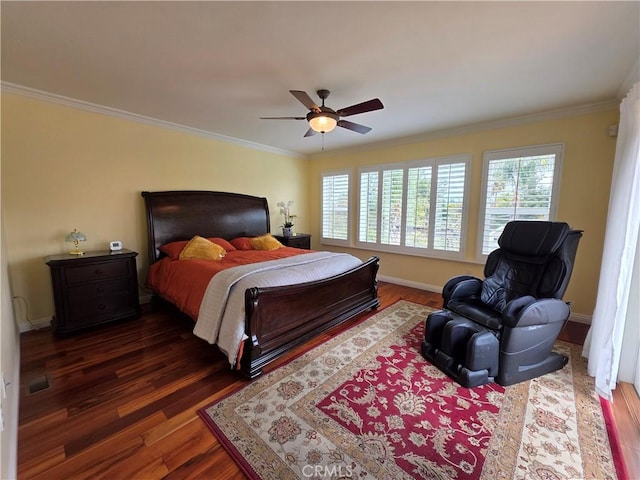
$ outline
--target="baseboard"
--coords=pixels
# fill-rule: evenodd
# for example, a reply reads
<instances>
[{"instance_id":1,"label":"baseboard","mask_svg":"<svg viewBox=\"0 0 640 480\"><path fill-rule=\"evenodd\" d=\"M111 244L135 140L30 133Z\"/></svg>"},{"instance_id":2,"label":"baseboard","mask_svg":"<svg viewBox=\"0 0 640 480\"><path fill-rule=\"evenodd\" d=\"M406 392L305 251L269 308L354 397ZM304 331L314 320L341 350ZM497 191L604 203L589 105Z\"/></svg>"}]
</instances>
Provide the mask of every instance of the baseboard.
<instances>
[{"instance_id":1,"label":"baseboard","mask_svg":"<svg viewBox=\"0 0 640 480\"><path fill-rule=\"evenodd\" d=\"M377 277L378 280L399 285L408 287L415 288L437 293L442 293L442 287L408 280L403 279L379 274Z\"/></svg>"},{"instance_id":2,"label":"baseboard","mask_svg":"<svg viewBox=\"0 0 640 480\"><path fill-rule=\"evenodd\" d=\"M29 322L19 322L18 326L20 333L24 333L30 331L46 328L51 326L52 317L45 317L40 319L32 320ZM151 294L140 295L139 300L140 304L146 304L151 302L152 296Z\"/></svg>"},{"instance_id":3,"label":"baseboard","mask_svg":"<svg viewBox=\"0 0 640 480\"><path fill-rule=\"evenodd\" d=\"M589 325L591 325L592 321L592 317L589 315L582 314L576 313L571 313L569 319L569 321Z\"/></svg>"},{"instance_id":4,"label":"baseboard","mask_svg":"<svg viewBox=\"0 0 640 480\"><path fill-rule=\"evenodd\" d=\"M140 304L145 304L150 303L152 299L152 295L150 294L140 295L139 300Z\"/></svg>"},{"instance_id":5,"label":"baseboard","mask_svg":"<svg viewBox=\"0 0 640 480\"><path fill-rule=\"evenodd\" d=\"M19 322L18 326L20 333L24 333L29 331L38 330L42 328L46 328L51 326L51 322L52 318L50 317L46 317L40 319L32 320L28 322Z\"/></svg>"}]
</instances>

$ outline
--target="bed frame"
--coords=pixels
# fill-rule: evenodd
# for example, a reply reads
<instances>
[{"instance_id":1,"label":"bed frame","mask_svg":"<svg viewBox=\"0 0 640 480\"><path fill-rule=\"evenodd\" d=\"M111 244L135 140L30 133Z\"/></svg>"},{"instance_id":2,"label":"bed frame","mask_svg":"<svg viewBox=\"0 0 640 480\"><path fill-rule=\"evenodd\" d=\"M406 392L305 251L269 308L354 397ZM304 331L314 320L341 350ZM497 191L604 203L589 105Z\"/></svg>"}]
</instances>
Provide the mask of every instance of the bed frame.
<instances>
[{"instance_id":1,"label":"bed frame","mask_svg":"<svg viewBox=\"0 0 640 480\"><path fill-rule=\"evenodd\" d=\"M245 291L246 329L247 335L240 364L242 370L250 379L260 375L264 366L292 349L332 327L361 313L379 306L376 277L380 260L374 256L359 266L344 273L327 279L282 287L252 288ZM145 201L148 232L149 264L154 263L161 258L160 246L173 241L190 239L195 235L206 237L221 237L229 240L243 236L257 236L270 232L270 221L268 205L266 198L233 193L206 191L173 191L145 192L141 193Z\"/></svg>"}]
</instances>

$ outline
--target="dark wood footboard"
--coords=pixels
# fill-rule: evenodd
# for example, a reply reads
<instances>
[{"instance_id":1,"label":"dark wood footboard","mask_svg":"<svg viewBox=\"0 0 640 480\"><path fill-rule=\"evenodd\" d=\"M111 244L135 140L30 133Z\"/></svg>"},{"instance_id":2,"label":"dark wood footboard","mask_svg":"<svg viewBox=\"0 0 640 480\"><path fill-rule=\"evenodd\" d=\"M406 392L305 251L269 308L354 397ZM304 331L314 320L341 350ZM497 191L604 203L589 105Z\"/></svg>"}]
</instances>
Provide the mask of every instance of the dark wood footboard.
<instances>
[{"instance_id":1,"label":"dark wood footboard","mask_svg":"<svg viewBox=\"0 0 640 480\"><path fill-rule=\"evenodd\" d=\"M241 364L242 372L252 379L260 375L263 367L294 347L343 322L361 313L379 306L376 277L379 265L379 257L372 257L363 264L342 274L322 280L284 287L251 288L245 292L246 324L246 333L249 338L245 342Z\"/></svg>"}]
</instances>

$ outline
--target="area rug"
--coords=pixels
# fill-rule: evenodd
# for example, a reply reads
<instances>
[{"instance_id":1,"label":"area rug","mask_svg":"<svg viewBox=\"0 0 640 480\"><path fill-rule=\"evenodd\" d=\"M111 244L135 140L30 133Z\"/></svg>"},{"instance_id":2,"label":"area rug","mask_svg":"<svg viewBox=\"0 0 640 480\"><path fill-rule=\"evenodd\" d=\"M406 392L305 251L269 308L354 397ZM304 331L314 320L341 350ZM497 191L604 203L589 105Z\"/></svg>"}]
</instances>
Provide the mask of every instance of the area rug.
<instances>
[{"instance_id":1,"label":"area rug","mask_svg":"<svg viewBox=\"0 0 640 480\"><path fill-rule=\"evenodd\" d=\"M506 388L493 384L469 389L459 386L426 361L420 353L425 318L431 309L408 301L399 301L361 323L226 397L199 411L201 417L249 478L282 480L315 478L388 480L411 479L624 479L626 475L615 436L610 437L607 427L609 411L596 395L578 346L559 342L555 348L570 357L569 364L560 371Z\"/></svg>"}]
</instances>

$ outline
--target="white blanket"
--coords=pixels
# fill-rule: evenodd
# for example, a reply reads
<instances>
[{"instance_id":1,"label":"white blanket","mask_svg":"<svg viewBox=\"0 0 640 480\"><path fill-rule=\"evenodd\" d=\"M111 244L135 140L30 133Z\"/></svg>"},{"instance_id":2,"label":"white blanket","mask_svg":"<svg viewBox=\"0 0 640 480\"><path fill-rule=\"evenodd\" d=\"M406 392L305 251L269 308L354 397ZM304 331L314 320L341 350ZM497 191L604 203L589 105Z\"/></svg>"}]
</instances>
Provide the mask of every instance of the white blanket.
<instances>
[{"instance_id":1,"label":"white blanket","mask_svg":"<svg viewBox=\"0 0 640 480\"><path fill-rule=\"evenodd\" d=\"M197 321L193 331L195 335L219 347L227 356L231 365L235 365L241 341L246 338L245 331L245 309L244 298L246 289L254 287L265 287L289 285L327 278L346 271L361 264L360 260L350 254L326 252L313 252L307 254L254 264L235 267L219 272L210 280L201 304Z\"/></svg>"}]
</instances>

